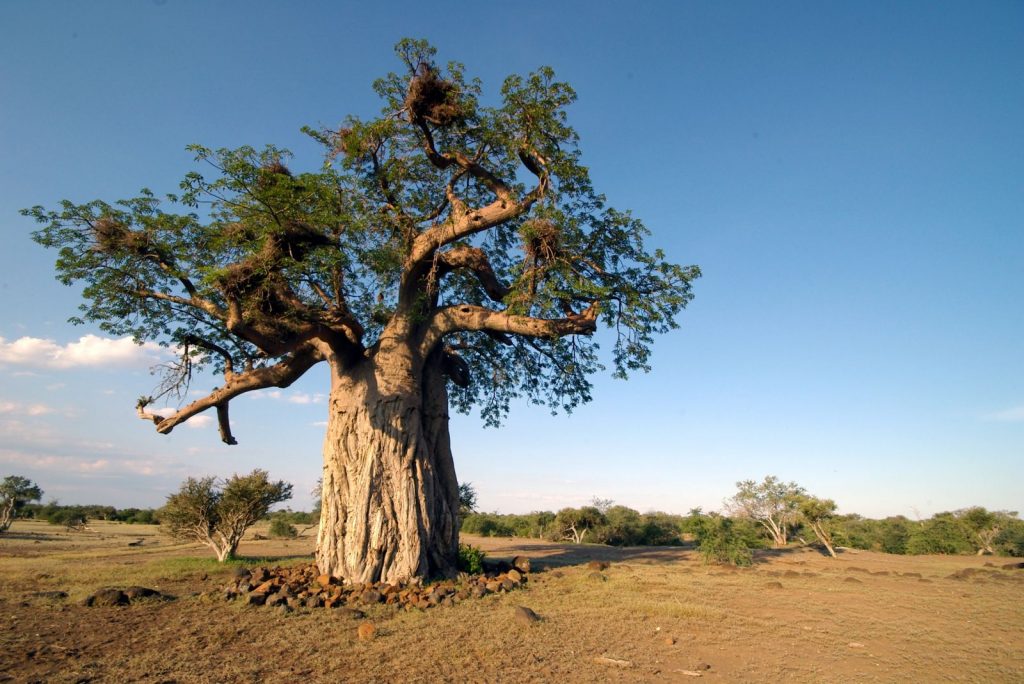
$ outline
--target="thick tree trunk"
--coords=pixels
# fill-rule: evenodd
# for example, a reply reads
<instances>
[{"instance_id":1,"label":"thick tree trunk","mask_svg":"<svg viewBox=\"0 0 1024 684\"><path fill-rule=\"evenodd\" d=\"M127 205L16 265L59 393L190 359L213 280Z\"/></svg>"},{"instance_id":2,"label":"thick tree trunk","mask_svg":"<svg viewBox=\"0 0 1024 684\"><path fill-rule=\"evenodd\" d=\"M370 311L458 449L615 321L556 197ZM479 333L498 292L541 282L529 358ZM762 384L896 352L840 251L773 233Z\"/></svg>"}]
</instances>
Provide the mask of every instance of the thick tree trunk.
<instances>
[{"instance_id":1,"label":"thick tree trunk","mask_svg":"<svg viewBox=\"0 0 1024 684\"><path fill-rule=\"evenodd\" d=\"M321 572L343 579L347 583L403 580L455 575L458 543L458 490L448 433L447 394L438 359L431 359L422 370L394 358L385 363L379 357L356 368L333 372L329 417L324 449L321 515L316 557Z\"/></svg>"}]
</instances>

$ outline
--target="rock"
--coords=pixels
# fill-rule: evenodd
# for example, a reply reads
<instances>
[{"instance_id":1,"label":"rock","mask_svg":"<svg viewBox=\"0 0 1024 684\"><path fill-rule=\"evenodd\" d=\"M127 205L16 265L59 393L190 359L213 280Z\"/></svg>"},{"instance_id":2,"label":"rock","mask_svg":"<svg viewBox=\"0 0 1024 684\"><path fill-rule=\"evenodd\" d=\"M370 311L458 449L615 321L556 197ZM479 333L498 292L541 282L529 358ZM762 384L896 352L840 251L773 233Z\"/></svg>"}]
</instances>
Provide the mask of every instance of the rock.
<instances>
[{"instance_id":1,"label":"rock","mask_svg":"<svg viewBox=\"0 0 1024 684\"><path fill-rule=\"evenodd\" d=\"M478 585L474 585L470 591L472 596L475 598L481 598L489 593L489 591L486 586Z\"/></svg>"},{"instance_id":2,"label":"rock","mask_svg":"<svg viewBox=\"0 0 1024 684\"><path fill-rule=\"evenodd\" d=\"M281 615L286 615L291 613L295 610L290 605L286 604L282 604L276 607L276 611Z\"/></svg>"},{"instance_id":3,"label":"rock","mask_svg":"<svg viewBox=\"0 0 1024 684\"><path fill-rule=\"evenodd\" d=\"M540 621L540 617L530 608L523 606L517 606L514 611L514 619L519 623L527 626Z\"/></svg>"},{"instance_id":4,"label":"rock","mask_svg":"<svg viewBox=\"0 0 1024 684\"><path fill-rule=\"evenodd\" d=\"M372 589L370 589L363 592L360 596L361 602L368 605L380 603L383 599L382 593Z\"/></svg>"},{"instance_id":5,"label":"rock","mask_svg":"<svg viewBox=\"0 0 1024 684\"><path fill-rule=\"evenodd\" d=\"M668 646L674 646L677 642L676 637L672 636L665 636L663 639L663 643Z\"/></svg>"},{"instance_id":6,"label":"rock","mask_svg":"<svg viewBox=\"0 0 1024 684\"><path fill-rule=\"evenodd\" d=\"M371 622L362 622L357 629L357 633L359 640L365 641L372 640L376 634L376 628Z\"/></svg>"},{"instance_id":7,"label":"rock","mask_svg":"<svg viewBox=\"0 0 1024 684\"><path fill-rule=\"evenodd\" d=\"M799 572L792 570L787 570L783 573L782 577L799 577L801 576Z\"/></svg>"},{"instance_id":8,"label":"rock","mask_svg":"<svg viewBox=\"0 0 1024 684\"><path fill-rule=\"evenodd\" d=\"M763 586L767 589L783 589L784 585L778 581L768 582ZM853 580L856 581L858 580Z\"/></svg>"},{"instance_id":9,"label":"rock","mask_svg":"<svg viewBox=\"0 0 1024 684\"><path fill-rule=\"evenodd\" d=\"M117 589L105 588L97 591L93 594L85 599L83 605L94 607L106 607L128 605L130 600L124 592Z\"/></svg>"},{"instance_id":10,"label":"rock","mask_svg":"<svg viewBox=\"0 0 1024 684\"><path fill-rule=\"evenodd\" d=\"M1024 562L1016 562L1012 563L1009 563L1002 565L1002 569L1024 569Z\"/></svg>"},{"instance_id":11,"label":"rock","mask_svg":"<svg viewBox=\"0 0 1024 684\"><path fill-rule=\"evenodd\" d=\"M525 574L514 568L506 574L507 578L516 584L519 584L523 582L525 578Z\"/></svg>"},{"instance_id":12,"label":"rock","mask_svg":"<svg viewBox=\"0 0 1024 684\"><path fill-rule=\"evenodd\" d=\"M514 589L517 585L512 580L506 577L505 579L501 580L501 585L502 589L506 591L510 591Z\"/></svg>"},{"instance_id":13,"label":"rock","mask_svg":"<svg viewBox=\"0 0 1024 684\"><path fill-rule=\"evenodd\" d=\"M327 574L320 574L316 579L317 584L325 589L336 583L335 578L334 578Z\"/></svg>"},{"instance_id":14,"label":"rock","mask_svg":"<svg viewBox=\"0 0 1024 684\"><path fill-rule=\"evenodd\" d=\"M355 620L358 619L362 619L365 617L365 613L356 609L347 607L343 607L336 610L335 614L341 618L351 619Z\"/></svg>"},{"instance_id":15,"label":"rock","mask_svg":"<svg viewBox=\"0 0 1024 684\"><path fill-rule=\"evenodd\" d=\"M605 561L593 560L588 562L586 567L592 570L601 571L605 570L610 567L610 563Z\"/></svg>"},{"instance_id":16,"label":"rock","mask_svg":"<svg viewBox=\"0 0 1024 684\"><path fill-rule=\"evenodd\" d=\"M513 569L523 573L529 573L531 569L531 562L529 558L525 556L520 555L514 557L512 560Z\"/></svg>"},{"instance_id":17,"label":"rock","mask_svg":"<svg viewBox=\"0 0 1024 684\"><path fill-rule=\"evenodd\" d=\"M593 659L595 663L605 665L623 668L627 668L633 666L630 661L615 659L604 656L600 656Z\"/></svg>"},{"instance_id":18,"label":"rock","mask_svg":"<svg viewBox=\"0 0 1024 684\"><path fill-rule=\"evenodd\" d=\"M245 601L246 605L261 606L265 604L267 599L267 594L251 593L246 596Z\"/></svg>"},{"instance_id":19,"label":"rock","mask_svg":"<svg viewBox=\"0 0 1024 684\"><path fill-rule=\"evenodd\" d=\"M843 581L847 583L860 584L862 584L861 580L851 577L846 577Z\"/></svg>"},{"instance_id":20,"label":"rock","mask_svg":"<svg viewBox=\"0 0 1024 684\"><path fill-rule=\"evenodd\" d=\"M140 586L130 586L123 591L130 601L134 601L138 599L159 598L167 598L160 592L153 589Z\"/></svg>"},{"instance_id":21,"label":"rock","mask_svg":"<svg viewBox=\"0 0 1024 684\"><path fill-rule=\"evenodd\" d=\"M606 581L606 576L600 572L591 572L588 576L589 579L597 581Z\"/></svg>"},{"instance_id":22,"label":"rock","mask_svg":"<svg viewBox=\"0 0 1024 684\"><path fill-rule=\"evenodd\" d=\"M490 593L497 593L501 588L501 583L496 581L490 581L485 584L486 590Z\"/></svg>"},{"instance_id":23,"label":"rock","mask_svg":"<svg viewBox=\"0 0 1024 684\"><path fill-rule=\"evenodd\" d=\"M848 647L853 648L863 648L866 646L862 643L858 642L850 642L849 644L848 642Z\"/></svg>"}]
</instances>

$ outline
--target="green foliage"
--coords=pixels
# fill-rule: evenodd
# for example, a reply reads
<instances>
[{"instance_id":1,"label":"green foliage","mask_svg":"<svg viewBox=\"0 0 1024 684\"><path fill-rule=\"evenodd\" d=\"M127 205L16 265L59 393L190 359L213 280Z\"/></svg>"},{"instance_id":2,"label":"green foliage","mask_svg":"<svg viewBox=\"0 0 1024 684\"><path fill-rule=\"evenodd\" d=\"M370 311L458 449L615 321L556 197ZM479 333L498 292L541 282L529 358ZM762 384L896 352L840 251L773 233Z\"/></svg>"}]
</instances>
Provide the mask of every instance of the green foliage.
<instances>
[{"instance_id":1,"label":"green foliage","mask_svg":"<svg viewBox=\"0 0 1024 684\"><path fill-rule=\"evenodd\" d=\"M0 533L5 532L10 526L13 520L29 502L41 499L43 492L38 486L28 479L21 476L6 476L0 484Z\"/></svg>"},{"instance_id":2,"label":"green foliage","mask_svg":"<svg viewBox=\"0 0 1024 684\"><path fill-rule=\"evenodd\" d=\"M610 506L604 514L596 505L578 509L568 508L560 510L558 516L548 511L520 514L474 513L462 518L461 532L495 537L499 536L549 539L559 541L572 537L568 527L575 525L581 536L580 540L617 546L656 545L678 545L682 543L681 530L684 519L680 516L656 512L643 514L624 506ZM583 528L587 530L586 535L582 535Z\"/></svg>"},{"instance_id":3,"label":"green foliage","mask_svg":"<svg viewBox=\"0 0 1024 684\"><path fill-rule=\"evenodd\" d=\"M793 482L786 483L773 476L766 476L761 483L750 480L737 482L737 492L727 503L727 508L732 515L749 519L757 522L768 532L773 542L779 546L786 545L790 530L798 521L800 516L799 507L805 493L803 488Z\"/></svg>"},{"instance_id":4,"label":"green foliage","mask_svg":"<svg viewBox=\"0 0 1024 684\"><path fill-rule=\"evenodd\" d=\"M577 94L548 67L506 78L493 105L482 105L480 82L467 77L461 63L435 63L436 50L424 41L403 39L395 48L403 68L376 81L373 88L383 102L380 117L347 118L340 129L304 129L326 152L320 169L299 173L285 167L291 153L273 146L230 149L191 146L199 170L186 173L178 193L161 197L146 188L131 199L31 207L22 212L39 222L34 240L57 251L56 272L62 284L82 283L84 302L76 322L95 322L105 332L182 350L157 395L183 391L194 369L272 365L316 336L357 355L374 346L387 323L400 319L419 325L443 309L460 303L546 322L570 321L588 311L612 332L610 363L615 377L648 370L653 337L677 327L676 318L692 298L691 284L701 273L696 266L678 266L644 244L648 229L630 213L612 208L593 187L567 113ZM489 425L499 422L516 396L567 411L591 398L591 374L603 369L589 325L575 324L540 334L516 331L506 336L465 324L445 334L468 368L471 381L451 387L452 406L466 413L475 406ZM481 251L500 289L490 293L474 268L436 269L443 256L463 247ZM427 236L488 208L508 213L419 252ZM401 292L401 282L416 283L417 292Z\"/></svg>"},{"instance_id":5,"label":"green foliage","mask_svg":"<svg viewBox=\"0 0 1024 684\"><path fill-rule=\"evenodd\" d=\"M232 558L246 529L267 514L272 505L291 498L292 485L282 481L270 482L266 471L258 469L245 476L234 475L222 482L213 477L187 479L177 492L168 496L166 504L160 513L161 524L166 526L170 534L183 539L201 542L211 547L221 561Z\"/></svg>"},{"instance_id":6,"label":"green foliage","mask_svg":"<svg viewBox=\"0 0 1024 684\"><path fill-rule=\"evenodd\" d=\"M471 574L482 574L484 571L484 561L487 555L480 548L465 544L460 543L458 549L458 559L457 566L459 571Z\"/></svg>"},{"instance_id":7,"label":"green foliage","mask_svg":"<svg viewBox=\"0 0 1024 684\"><path fill-rule=\"evenodd\" d=\"M967 527L951 513L940 513L930 519L911 526L906 546L906 553L911 554L961 554L974 552L974 548Z\"/></svg>"},{"instance_id":8,"label":"green foliage","mask_svg":"<svg viewBox=\"0 0 1024 684\"><path fill-rule=\"evenodd\" d=\"M76 530L85 526L89 520L87 512L85 508L80 506L55 506L46 511L45 519L51 524L63 526L70 530Z\"/></svg>"},{"instance_id":9,"label":"green foliage","mask_svg":"<svg viewBox=\"0 0 1024 684\"><path fill-rule=\"evenodd\" d=\"M763 545L753 535L750 526L745 527L732 519L716 515L702 516L693 526L700 553L705 563L720 563L741 566L750 566L753 562L752 549Z\"/></svg>"},{"instance_id":10,"label":"green foliage","mask_svg":"<svg viewBox=\"0 0 1024 684\"><path fill-rule=\"evenodd\" d=\"M285 516L275 515L271 517L271 522L269 528L269 536L277 538L297 538L298 532L295 526L291 524Z\"/></svg>"},{"instance_id":11,"label":"green foliage","mask_svg":"<svg viewBox=\"0 0 1024 684\"><path fill-rule=\"evenodd\" d=\"M460 517L464 517L475 512L477 504L477 494L472 484L467 482L459 484L458 490L459 496L459 513Z\"/></svg>"}]
</instances>

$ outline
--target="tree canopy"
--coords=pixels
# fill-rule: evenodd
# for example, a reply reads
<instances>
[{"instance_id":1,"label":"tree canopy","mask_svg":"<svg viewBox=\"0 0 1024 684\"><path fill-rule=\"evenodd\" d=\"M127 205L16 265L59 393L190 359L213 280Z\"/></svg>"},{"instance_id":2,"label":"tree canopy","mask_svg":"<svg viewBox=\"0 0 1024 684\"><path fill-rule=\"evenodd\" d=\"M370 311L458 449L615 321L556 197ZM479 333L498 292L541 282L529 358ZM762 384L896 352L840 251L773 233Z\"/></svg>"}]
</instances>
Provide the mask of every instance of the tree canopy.
<instances>
[{"instance_id":1,"label":"tree canopy","mask_svg":"<svg viewBox=\"0 0 1024 684\"><path fill-rule=\"evenodd\" d=\"M17 512L27 503L31 501L39 501L44 493L37 485L27 478L20 476L6 476L0 484L0 533L8 530Z\"/></svg>"},{"instance_id":2,"label":"tree canopy","mask_svg":"<svg viewBox=\"0 0 1024 684\"><path fill-rule=\"evenodd\" d=\"M106 332L161 342L179 352L156 396L181 391L195 369L208 365L226 376L224 386L167 418L144 412L154 397L142 397L139 409L164 432L201 411L217 406L224 441L234 443L227 418L227 401L241 393L269 386L287 386L314 364L332 356L357 357L379 348L391 333L412 341L420 355L443 348L452 404L463 412L477 406L487 424L499 423L515 396L567 410L590 398L590 375L603 367L592 335L600 320L613 332L610 362L616 377L648 368L653 336L676 326L675 317L691 298L691 283L700 269L675 265L643 245L648 230L628 212L615 210L592 186L566 112L577 94L548 68L506 79L494 104L485 103L480 82L466 77L462 64L436 65L434 48L423 41L402 40L395 49L406 71L391 73L373 84L384 105L379 118L349 118L339 128L304 130L327 151L323 168L298 174L287 168L290 152L276 147L227 149L191 148L207 170L187 173L179 193L159 197L149 190L120 202L63 203L56 211L37 206L25 211L43 226L33 235L40 244L59 249L58 278L65 283L83 282L85 301L75 322L94 321Z\"/></svg>"},{"instance_id":3,"label":"tree canopy","mask_svg":"<svg viewBox=\"0 0 1024 684\"><path fill-rule=\"evenodd\" d=\"M160 512L161 525L166 525L171 535L184 539L199 542L211 548L222 562L233 557L246 530L269 512L271 506L291 498L292 485L283 481L271 482L265 470L256 469L246 476L236 475L221 481L213 477L186 479L177 492L168 496L166 504Z\"/></svg>"}]
</instances>

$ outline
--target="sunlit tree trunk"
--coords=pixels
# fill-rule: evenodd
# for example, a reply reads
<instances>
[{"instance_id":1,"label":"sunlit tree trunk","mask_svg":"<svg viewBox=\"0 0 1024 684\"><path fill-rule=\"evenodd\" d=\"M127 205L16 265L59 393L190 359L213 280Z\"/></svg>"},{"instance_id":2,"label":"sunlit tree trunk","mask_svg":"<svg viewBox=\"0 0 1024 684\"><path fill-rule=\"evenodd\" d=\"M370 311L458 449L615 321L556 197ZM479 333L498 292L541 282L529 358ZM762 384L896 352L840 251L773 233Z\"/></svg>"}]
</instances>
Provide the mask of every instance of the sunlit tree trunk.
<instances>
[{"instance_id":1,"label":"sunlit tree trunk","mask_svg":"<svg viewBox=\"0 0 1024 684\"><path fill-rule=\"evenodd\" d=\"M417 577L452 576L455 572L458 538L458 490L448 433L447 395L439 364L432 360L420 369L403 354L377 355L375 359L363 361L356 368L334 369L327 432L325 437L321 513L316 559L321 571L351 583L378 581L394 582Z\"/></svg>"}]
</instances>

